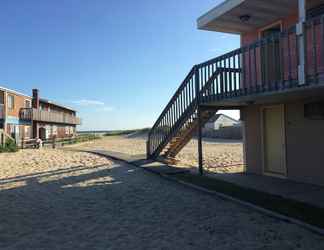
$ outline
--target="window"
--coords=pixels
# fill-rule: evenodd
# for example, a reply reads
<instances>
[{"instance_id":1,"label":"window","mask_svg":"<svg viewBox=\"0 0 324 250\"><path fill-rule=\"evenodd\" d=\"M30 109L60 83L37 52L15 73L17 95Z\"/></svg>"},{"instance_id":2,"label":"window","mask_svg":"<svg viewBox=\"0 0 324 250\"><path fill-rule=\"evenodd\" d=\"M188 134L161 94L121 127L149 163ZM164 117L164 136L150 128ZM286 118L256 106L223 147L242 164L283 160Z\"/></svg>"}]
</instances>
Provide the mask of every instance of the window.
<instances>
[{"instance_id":1,"label":"window","mask_svg":"<svg viewBox=\"0 0 324 250\"><path fill-rule=\"evenodd\" d=\"M68 134L66 135L70 134L70 128L71 127L67 126L65 128L65 134Z\"/></svg>"},{"instance_id":2,"label":"window","mask_svg":"<svg viewBox=\"0 0 324 250\"><path fill-rule=\"evenodd\" d=\"M31 101L29 100L25 100L25 108L31 108Z\"/></svg>"},{"instance_id":3,"label":"window","mask_svg":"<svg viewBox=\"0 0 324 250\"><path fill-rule=\"evenodd\" d=\"M7 100L9 110L10 109L14 109L14 96L12 95L8 95Z\"/></svg>"}]
</instances>

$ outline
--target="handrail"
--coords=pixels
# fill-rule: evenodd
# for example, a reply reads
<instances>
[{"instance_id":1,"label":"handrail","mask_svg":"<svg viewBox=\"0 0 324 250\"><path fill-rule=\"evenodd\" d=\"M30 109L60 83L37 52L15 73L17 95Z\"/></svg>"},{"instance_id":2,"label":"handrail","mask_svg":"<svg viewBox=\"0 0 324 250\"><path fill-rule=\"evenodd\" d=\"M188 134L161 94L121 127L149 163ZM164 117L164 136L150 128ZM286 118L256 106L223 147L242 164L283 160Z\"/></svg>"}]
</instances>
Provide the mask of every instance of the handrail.
<instances>
[{"instance_id":1,"label":"handrail","mask_svg":"<svg viewBox=\"0 0 324 250\"><path fill-rule=\"evenodd\" d=\"M151 131L157 126L163 116L164 112L165 113L176 98L181 90L182 90L188 79L193 76L195 67L194 65L190 71L183 82L182 83L176 91L174 95L173 95L168 103L157 120L150 131L149 134L150 136Z\"/></svg>"},{"instance_id":2,"label":"handrail","mask_svg":"<svg viewBox=\"0 0 324 250\"><path fill-rule=\"evenodd\" d=\"M178 129L186 122L185 119L192 119L192 115L196 110L197 106L209 101L217 101L221 99L250 94L260 91L276 89L294 85L297 80L297 71L298 49L296 35L296 27L294 26L284 31L273 36L260 39L253 43L234 50L227 53L194 66L168 103L149 133L147 147L149 156L158 154ZM272 67L265 71L261 57ZM269 63L269 60L274 60L275 63ZM296 59L292 59L292 55L296 55Z\"/></svg>"}]
</instances>

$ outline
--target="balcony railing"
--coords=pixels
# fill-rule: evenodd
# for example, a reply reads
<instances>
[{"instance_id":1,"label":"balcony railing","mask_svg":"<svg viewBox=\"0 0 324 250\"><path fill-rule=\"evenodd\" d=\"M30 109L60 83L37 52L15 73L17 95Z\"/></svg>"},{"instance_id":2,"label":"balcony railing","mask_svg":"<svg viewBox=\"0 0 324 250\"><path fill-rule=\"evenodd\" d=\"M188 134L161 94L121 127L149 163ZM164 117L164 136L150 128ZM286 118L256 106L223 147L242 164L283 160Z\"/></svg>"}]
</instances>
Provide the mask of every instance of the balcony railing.
<instances>
[{"instance_id":1,"label":"balcony railing","mask_svg":"<svg viewBox=\"0 0 324 250\"><path fill-rule=\"evenodd\" d=\"M79 125L82 123L81 122L80 118L70 115L62 113L56 112L52 112L36 109L29 108L25 108L20 110L20 118L21 120L30 121L36 121L54 123L71 124L75 125Z\"/></svg>"}]
</instances>

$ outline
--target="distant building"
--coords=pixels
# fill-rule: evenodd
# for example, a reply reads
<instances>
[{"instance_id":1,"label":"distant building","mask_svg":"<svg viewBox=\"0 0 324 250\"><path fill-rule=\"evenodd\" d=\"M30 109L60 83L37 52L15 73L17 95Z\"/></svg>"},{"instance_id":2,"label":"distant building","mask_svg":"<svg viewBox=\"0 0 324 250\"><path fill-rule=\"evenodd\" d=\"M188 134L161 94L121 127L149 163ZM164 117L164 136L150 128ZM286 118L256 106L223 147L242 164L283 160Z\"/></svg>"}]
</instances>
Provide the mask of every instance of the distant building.
<instances>
[{"instance_id":1,"label":"distant building","mask_svg":"<svg viewBox=\"0 0 324 250\"><path fill-rule=\"evenodd\" d=\"M13 137L18 142L22 139L40 138L44 140L53 138L54 137L59 138L72 137L76 132L76 126L80 124L80 120L76 115L76 111L65 106L60 105L48 100L40 98L38 89L33 89L32 96L29 96L0 86L0 128Z\"/></svg>"},{"instance_id":2,"label":"distant building","mask_svg":"<svg viewBox=\"0 0 324 250\"><path fill-rule=\"evenodd\" d=\"M241 140L242 138L242 130L240 121L223 114L216 114L207 122L202 130L202 133L204 137L211 138L228 139L232 139Z\"/></svg>"},{"instance_id":3,"label":"distant building","mask_svg":"<svg viewBox=\"0 0 324 250\"><path fill-rule=\"evenodd\" d=\"M214 116L205 124L204 129L209 130L217 130L221 128L226 127L240 126L240 122L237 120L226 115L222 114L217 114Z\"/></svg>"}]
</instances>

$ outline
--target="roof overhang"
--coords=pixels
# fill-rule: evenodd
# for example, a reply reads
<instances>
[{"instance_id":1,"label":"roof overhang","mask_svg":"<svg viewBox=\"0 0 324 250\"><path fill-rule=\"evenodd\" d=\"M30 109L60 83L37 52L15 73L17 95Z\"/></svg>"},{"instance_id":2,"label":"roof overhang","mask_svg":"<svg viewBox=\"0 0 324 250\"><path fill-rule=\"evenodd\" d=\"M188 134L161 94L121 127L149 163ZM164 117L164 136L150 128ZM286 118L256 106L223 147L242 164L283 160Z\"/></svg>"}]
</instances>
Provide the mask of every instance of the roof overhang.
<instances>
[{"instance_id":1,"label":"roof overhang","mask_svg":"<svg viewBox=\"0 0 324 250\"><path fill-rule=\"evenodd\" d=\"M199 18L197 22L199 29L213 31L229 33L240 34L252 31L263 27L296 12L298 9L298 0L247 0L227 0L222 3ZM240 17L250 16L249 20L242 21Z\"/></svg>"},{"instance_id":2,"label":"roof overhang","mask_svg":"<svg viewBox=\"0 0 324 250\"><path fill-rule=\"evenodd\" d=\"M64 109L75 112L77 111L69 107L62 105L46 99L40 98L40 103L43 103L51 105Z\"/></svg>"}]
</instances>

